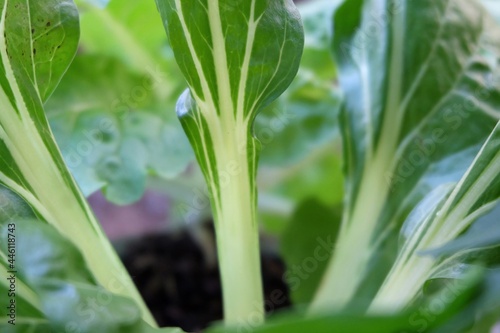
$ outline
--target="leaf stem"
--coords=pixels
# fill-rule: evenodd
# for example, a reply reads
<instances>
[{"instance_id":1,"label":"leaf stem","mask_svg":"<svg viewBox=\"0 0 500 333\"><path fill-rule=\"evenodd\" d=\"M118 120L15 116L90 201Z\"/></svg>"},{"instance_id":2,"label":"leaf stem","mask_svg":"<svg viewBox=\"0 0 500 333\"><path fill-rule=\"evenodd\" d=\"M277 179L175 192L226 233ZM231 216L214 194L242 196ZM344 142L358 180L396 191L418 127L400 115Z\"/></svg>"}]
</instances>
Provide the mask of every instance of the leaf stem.
<instances>
[{"instance_id":1,"label":"leaf stem","mask_svg":"<svg viewBox=\"0 0 500 333\"><path fill-rule=\"evenodd\" d=\"M219 263L223 289L224 311L224 318L227 325L258 325L264 321L263 296L261 276L258 225L256 218L257 195L256 182L257 141L253 138L247 124L225 119L212 125L213 152L216 162L217 170L212 170L212 174L216 174L218 181L209 183L212 195L211 200L214 213Z\"/></svg>"}]
</instances>

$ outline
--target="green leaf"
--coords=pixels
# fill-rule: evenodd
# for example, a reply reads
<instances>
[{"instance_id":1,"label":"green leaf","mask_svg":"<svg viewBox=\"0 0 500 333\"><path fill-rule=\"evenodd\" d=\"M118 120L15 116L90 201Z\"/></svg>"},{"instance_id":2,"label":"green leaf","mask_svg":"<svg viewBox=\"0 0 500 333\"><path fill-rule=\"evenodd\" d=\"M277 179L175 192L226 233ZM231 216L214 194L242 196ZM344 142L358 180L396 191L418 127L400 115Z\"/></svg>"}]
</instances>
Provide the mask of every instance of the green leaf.
<instances>
[{"instance_id":1,"label":"green leaf","mask_svg":"<svg viewBox=\"0 0 500 333\"><path fill-rule=\"evenodd\" d=\"M154 82L150 77L134 73L118 60L100 55L79 55L51 99L45 106L56 138L68 165L85 195L89 195L102 187L109 201L120 204L128 204L137 200L143 195L148 174L154 174L168 179L178 176L193 159L192 151L179 123L175 117L174 103L170 101L170 106L159 100L154 91L159 82Z\"/></svg>"},{"instance_id":2,"label":"green leaf","mask_svg":"<svg viewBox=\"0 0 500 333\"><path fill-rule=\"evenodd\" d=\"M372 308L380 307L397 308L412 300L430 276L435 266L439 264L439 258L428 257L432 252L422 252L422 251L441 247L457 238L465 231L481 216L492 209L498 202L500 198L500 121L465 174L451 192L445 191L445 200L436 200L436 208L422 214L423 221L417 224L401 249L393 267L372 304ZM498 238L495 245L500 245ZM485 251L480 252L485 255Z\"/></svg>"},{"instance_id":3,"label":"green leaf","mask_svg":"<svg viewBox=\"0 0 500 333\"><path fill-rule=\"evenodd\" d=\"M250 322L246 322L234 327L214 328L207 332L212 333L223 332L227 333L238 332L272 333L309 332L327 333L331 332L348 333L354 332L379 333L404 333L441 332L441 328L456 320L457 313L471 313L467 303L474 299L474 294L477 289L477 283L472 282L463 286L452 296L441 294L439 302L439 311L435 311L435 303L431 301L423 302L416 306L392 315L365 315L355 312L334 312L330 311L320 316L304 315L294 312L280 315L270 319L265 325L257 327ZM462 324L471 324L470 317L458 325L451 325L455 328L463 328ZM459 330L450 330L447 332L462 332Z\"/></svg>"},{"instance_id":4,"label":"green leaf","mask_svg":"<svg viewBox=\"0 0 500 333\"><path fill-rule=\"evenodd\" d=\"M256 117L255 133L262 146L262 165L270 167L283 166L288 166L302 162L319 151L332 143L339 135L337 128L338 124L337 118L340 105L340 99L331 82L318 79L314 76L310 77L304 77L299 74L291 86L276 103L273 103Z\"/></svg>"},{"instance_id":5,"label":"green leaf","mask_svg":"<svg viewBox=\"0 0 500 333\"><path fill-rule=\"evenodd\" d=\"M500 232L497 227L498 221L498 217L500 213L500 205L494 203L490 206L496 206L492 210L485 215L481 217L475 222L472 225L464 234L452 241L438 248L425 251L426 254L437 256L454 254L459 251L485 248L499 244L500 244Z\"/></svg>"},{"instance_id":6,"label":"green leaf","mask_svg":"<svg viewBox=\"0 0 500 333\"><path fill-rule=\"evenodd\" d=\"M6 55L9 59L10 65L4 63L2 71L6 77L2 79L2 87L9 78L9 66L11 66L15 76L19 83L21 90L27 89L27 86L32 86L35 91L21 91L25 99L39 99L46 100L58 84L62 76L73 59L78 42L79 33L78 14L75 7L71 1L52 0L40 1L33 3L16 3L12 4L7 0L0 2L4 16L3 22L5 35L2 44L6 44L5 49ZM14 88L11 94L16 95Z\"/></svg>"},{"instance_id":7,"label":"green leaf","mask_svg":"<svg viewBox=\"0 0 500 333\"><path fill-rule=\"evenodd\" d=\"M299 72L299 76L306 76L315 75L311 79L316 80L329 81L331 85L337 74L337 68L330 51L330 45L332 30L332 25L331 18L334 12L342 2L341 0L316 0L305 2L299 5L299 10L301 14L304 25L305 35L305 43L304 52L301 63L301 68Z\"/></svg>"},{"instance_id":8,"label":"green leaf","mask_svg":"<svg viewBox=\"0 0 500 333\"><path fill-rule=\"evenodd\" d=\"M263 304L260 271L256 207L257 197L255 181L260 144L253 136L253 122L259 111L280 96L296 75L302 54L304 34L298 13L291 0L243 1L220 1L156 0L178 64L190 88L181 97L177 105L177 113L193 147L209 188L216 225L220 267L224 289L225 318L228 323L244 320L247 315L256 313L260 322L263 318L263 309L255 309L255 304Z\"/></svg>"},{"instance_id":9,"label":"green leaf","mask_svg":"<svg viewBox=\"0 0 500 333\"><path fill-rule=\"evenodd\" d=\"M53 329L86 333L103 333L148 332L152 331L141 319L141 312L139 308L131 299L114 294L96 283L95 279L87 268L83 257L76 247L69 241L65 239L51 226L33 220L15 221L16 233L20 236L16 238L16 269L19 275L37 294L40 298L44 313ZM2 228L2 237L6 237L7 228Z\"/></svg>"},{"instance_id":10,"label":"green leaf","mask_svg":"<svg viewBox=\"0 0 500 333\"><path fill-rule=\"evenodd\" d=\"M339 69L339 81L345 95L345 104L341 114L341 127L344 144L346 187L345 215L336 252L316 301L316 309L333 303L344 307L351 299L361 297L359 289L362 285L367 299L371 298L383 280L371 278L372 271L389 271L397 250L397 239L401 227L409 214L427 193L445 184L458 182L467 170L498 121L500 102L500 72L498 68L500 54L499 29L476 1L390 1L354 0L344 2L335 14L333 48ZM376 259L379 252L392 253L392 258Z\"/></svg>"},{"instance_id":11,"label":"green leaf","mask_svg":"<svg viewBox=\"0 0 500 333\"><path fill-rule=\"evenodd\" d=\"M56 227L60 232L73 240L88 260L96 277L105 285L114 279L121 288L119 293L132 297L144 310L144 319L154 322L148 312L130 278L124 273L124 269L65 165L55 142L44 113L43 103L56 86L72 60L76 51L79 35L78 14L72 1L60 0L47 0L32 2L24 2L4 0L0 2L0 106L2 110L0 116L0 184L7 187L26 202L40 219Z\"/></svg>"},{"instance_id":12,"label":"green leaf","mask_svg":"<svg viewBox=\"0 0 500 333\"><path fill-rule=\"evenodd\" d=\"M305 41L304 50L298 74L291 86L278 100L260 113L256 119L255 133L262 145L261 166L288 166L302 161L339 137L338 126L338 113L341 102L338 86L334 86L337 74L335 65L330 50L331 16L335 8L339 5L340 1L327 1L322 0L307 2L299 8L305 31Z\"/></svg>"},{"instance_id":13,"label":"green leaf","mask_svg":"<svg viewBox=\"0 0 500 333\"><path fill-rule=\"evenodd\" d=\"M498 20L496 21L500 21L500 7L497 1L495 0L482 0L482 2L485 7L489 12L492 15Z\"/></svg>"},{"instance_id":14,"label":"green leaf","mask_svg":"<svg viewBox=\"0 0 500 333\"><path fill-rule=\"evenodd\" d=\"M95 54L116 58L139 73L146 73L159 67L166 71L168 70L167 65L175 65L172 53L166 42L161 19L153 1L112 0L105 6L94 6L83 3L81 5L81 27L82 33L81 44L86 53ZM182 84L182 80L166 80L162 89L168 90L171 84ZM178 74L178 69L173 68Z\"/></svg>"},{"instance_id":15,"label":"green leaf","mask_svg":"<svg viewBox=\"0 0 500 333\"><path fill-rule=\"evenodd\" d=\"M281 252L287 266L287 272L284 277L287 281L290 287L294 304L307 303L311 301L325 271L329 259L333 251L333 247L340 224L340 214L338 209L334 210L316 200L312 199L305 201L299 205L294 214L286 229L281 236ZM332 221L337 222L332 225Z\"/></svg>"}]
</instances>

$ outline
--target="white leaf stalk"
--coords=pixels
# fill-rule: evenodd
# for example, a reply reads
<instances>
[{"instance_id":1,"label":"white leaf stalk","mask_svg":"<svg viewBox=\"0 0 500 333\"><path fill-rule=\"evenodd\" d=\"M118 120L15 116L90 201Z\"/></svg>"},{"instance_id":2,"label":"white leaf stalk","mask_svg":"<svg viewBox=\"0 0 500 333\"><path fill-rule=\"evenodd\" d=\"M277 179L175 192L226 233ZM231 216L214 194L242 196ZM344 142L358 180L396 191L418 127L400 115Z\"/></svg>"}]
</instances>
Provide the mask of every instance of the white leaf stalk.
<instances>
[{"instance_id":1,"label":"white leaf stalk","mask_svg":"<svg viewBox=\"0 0 500 333\"><path fill-rule=\"evenodd\" d=\"M223 287L224 317L227 324L232 325L252 326L264 322L264 313L256 207L257 201L256 176L259 151L259 143L253 136L253 121L260 110L279 96L289 85L297 72L303 46L303 35L302 26L296 9L290 0L262 1L232 1L226 0L201 2L186 0L157 0L158 7L165 21L165 26L177 60L189 85L189 90L182 95L177 106L177 113L193 147L211 194L211 202L215 223L219 263Z\"/></svg>"},{"instance_id":2,"label":"white leaf stalk","mask_svg":"<svg viewBox=\"0 0 500 333\"><path fill-rule=\"evenodd\" d=\"M28 59L31 67L23 68L19 75L19 59L12 57L21 55L12 53L17 49L9 48L9 42L16 41L17 36L8 39L12 34L33 30L27 25L18 28L25 30L14 32L8 28L8 24L13 24L15 10L19 7L6 0L3 4L0 21L0 60L4 71L0 88L0 150L2 154L0 174L0 183L14 192L29 204L39 219L52 225L63 235L74 243L83 255L90 270L100 284L113 293L133 299L143 311L143 319L155 327L155 322L134 284L96 219L86 201L64 163L43 111L42 98L46 91L42 92L37 82L37 64L35 60L35 51L32 40L29 51L33 52ZM47 32L42 42L48 43L43 46L48 48L51 36ZM35 10L28 4L20 8L26 11ZM77 14L71 11L71 7L67 7L65 15ZM66 21L78 20L70 16ZM63 28L58 25L52 32Z\"/></svg>"}]
</instances>

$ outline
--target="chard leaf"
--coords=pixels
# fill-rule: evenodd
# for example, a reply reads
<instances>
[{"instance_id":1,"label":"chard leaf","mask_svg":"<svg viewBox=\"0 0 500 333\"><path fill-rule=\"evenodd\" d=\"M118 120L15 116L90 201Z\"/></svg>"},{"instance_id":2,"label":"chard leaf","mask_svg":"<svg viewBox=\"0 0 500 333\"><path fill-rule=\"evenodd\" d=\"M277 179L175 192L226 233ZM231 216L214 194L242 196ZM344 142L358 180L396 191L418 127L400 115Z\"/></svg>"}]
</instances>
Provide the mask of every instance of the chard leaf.
<instances>
[{"instance_id":1,"label":"chard leaf","mask_svg":"<svg viewBox=\"0 0 500 333\"><path fill-rule=\"evenodd\" d=\"M263 320L263 308L255 310L255 304L263 304L259 260L258 229L256 217L257 190L255 182L260 145L253 135L253 122L259 111L280 96L292 81L298 70L304 42L303 30L298 13L291 0L239 1L222 0L218 1L156 0L163 21L178 64L190 88L180 98L177 105L177 113L194 150L209 189L216 227L219 258L223 286L225 318L226 322L233 323L245 320L248 315L255 314L259 322Z\"/></svg>"},{"instance_id":2,"label":"chard leaf","mask_svg":"<svg viewBox=\"0 0 500 333\"><path fill-rule=\"evenodd\" d=\"M42 313L39 296L27 285L25 281L19 277L16 277L15 290L11 290L11 285L10 280L6 279L17 269L15 258L9 250L15 246L15 239L18 235L12 224L21 219L30 219L35 218L34 212L28 204L13 192L1 185L0 186L0 230L7 230L8 234L2 234L2 247L0 247L0 276L2 277L0 281L0 293L8 296L0 298L0 308L7 309L12 298L10 293L15 292L16 309L17 313L16 318L9 317L1 323L6 323L10 320L15 319L16 327L22 326L24 321L27 328L32 328L34 325L42 327L45 319ZM6 310L4 314L9 315L11 310ZM4 330L8 332L7 328L11 325L9 323ZM27 324L33 321L33 325Z\"/></svg>"},{"instance_id":3,"label":"chard leaf","mask_svg":"<svg viewBox=\"0 0 500 333\"><path fill-rule=\"evenodd\" d=\"M341 127L344 144L346 187L345 215L337 246L322 289L317 294L315 309L331 305L345 306L355 298L371 299L382 280L373 278L370 273L389 271L397 253L397 242L393 242L409 214L427 193L444 184L458 182L467 170L498 121L500 102L500 56L499 29L477 1L452 0L412 1L355 0L344 2L335 15L334 24L333 51L339 67L339 81L345 96L345 104L341 114ZM380 260L376 257L379 252L392 253L392 258ZM468 203L466 185L461 193L453 196L458 200L463 197ZM478 207L467 204L459 214L463 215ZM482 199L477 198L472 205L482 205ZM467 180L473 183L478 179L473 177Z\"/></svg>"},{"instance_id":4,"label":"chard leaf","mask_svg":"<svg viewBox=\"0 0 500 333\"><path fill-rule=\"evenodd\" d=\"M97 222L65 165L55 142L44 113L43 103L52 92L72 60L76 51L79 35L78 14L72 1L61 0L25 1L2 0L0 4L0 105L0 184L8 188L26 202L33 210L38 218L54 226L63 234L72 239L85 256L98 280L108 287L111 280L122 287L118 292L135 300L143 310L144 318L154 323L139 295Z\"/></svg>"},{"instance_id":5,"label":"chard leaf","mask_svg":"<svg viewBox=\"0 0 500 333\"><path fill-rule=\"evenodd\" d=\"M335 312L329 311L319 316L304 315L296 312L284 314L270 319L266 325L253 328L248 324L235 327L213 328L207 332L212 333L224 332L228 333L246 331L258 333L297 333L313 331L320 333L328 333L332 332L345 333L358 332L365 333L393 333L452 332L464 332L460 330L441 330L456 318L458 312L470 314L468 306L474 293L477 289L477 285L470 284L459 290L439 312L432 312L433 304L427 302L392 315L364 315L354 312ZM471 324L471 318L467 316L467 320L461 321L459 325L451 325L451 327L463 329L464 325Z\"/></svg>"},{"instance_id":6,"label":"chard leaf","mask_svg":"<svg viewBox=\"0 0 500 333\"><path fill-rule=\"evenodd\" d=\"M114 58L127 65L130 69L139 74L152 75L162 79L162 83L155 92L162 96L172 93L175 99L184 88L184 83L180 76L181 75L175 63L172 52L165 39L161 18L153 1L115 0L110 0L105 8L85 4L81 4L81 44L85 53L110 57Z\"/></svg>"},{"instance_id":7,"label":"chard leaf","mask_svg":"<svg viewBox=\"0 0 500 333\"><path fill-rule=\"evenodd\" d=\"M301 203L294 213L280 239L281 251L288 269L284 276L290 288L294 304L306 304L311 301L325 271L329 259L333 250L334 241L340 226L340 218L339 209L334 210L314 199L309 199ZM332 226L332 220L337 222Z\"/></svg>"},{"instance_id":8,"label":"chard leaf","mask_svg":"<svg viewBox=\"0 0 500 333\"><path fill-rule=\"evenodd\" d=\"M410 302L418 293L427 279L431 277L439 262L439 257L430 257L431 252L421 252L426 250L439 248L456 239L465 231L481 216L492 209L498 202L500 198L500 121L465 174L438 209L428 213L425 217L426 223L421 225L408 239L372 304L372 308L399 308ZM470 259L470 252L464 254L459 252L457 256L463 256L461 260L452 257L453 261L464 262L464 258ZM483 256L489 255L488 250L478 251ZM498 238L495 245L500 245ZM446 263L451 260L447 259Z\"/></svg>"},{"instance_id":9,"label":"chard leaf","mask_svg":"<svg viewBox=\"0 0 500 333\"><path fill-rule=\"evenodd\" d=\"M268 167L287 166L302 161L327 145L339 137L337 126L338 111L340 106L340 95L334 85L337 73L329 48L329 42L331 30L331 23L330 16L341 1L325 1L321 0L307 3L299 7L304 26L305 38L304 53L301 60L299 72L290 87L278 100L260 113L256 119L255 134L262 145L261 164Z\"/></svg>"},{"instance_id":10,"label":"chard leaf","mask_svg":"<svg viewBox=\"0 0 500 333\"><path fill-rule=\"evenodd\" d=\"M100 55L79 55L69 69L60 86L46 105L47 113L56 138L68 166L86 196L99 189L103 189L108 200L118 204L129 204L137 200L143 195L148 174L153 174L168 179L178 176L194 158L187 139L174 114L167 111L174 110L175 102L159 99L155 93L155 87L161 84L148 76L136 74L118 60Z\"/></svg>"},{"instance_id":11,"label":"chard leaf","mask_svg":"<svg viewBox=\"0 0 500 333\"><path fill-rule=\"evenodd\" d=\"M77 248L69 241L63 237L51 226L35 220L15 220L16 232L21 236L16 239L16 267L18 274L36 293L39 297L44 315L49 322L52 329L59 331L77 331L83 333L123 333L160 332L148 326L141 318L141 311L132 299L112 293L98 284L87 268L83 257ZM172 333L181 331L177 329L163 329L161 332ZM2 228L1 236L6 237L7 228ZM21 319L24 314L22 309L18 309ZM6 251L5 244L2 249Z\"/></svg>"},{"instance_id":12,"label":"chard leaf","mask_svg":"<svg viewBox=\"0 0 500 333\"><path fill-rule=\"evenodd\" d=\"M434 256L450 255L463 250L469 250L483 248L493 246L500 243L500 231L498 227L498 219L500 215L500 204L493 202L485 207L487 208L494 207L492 210L481 217L462 235L456 239L438 248L428 250L424 253Z\"/></svg>"}]
</instances>

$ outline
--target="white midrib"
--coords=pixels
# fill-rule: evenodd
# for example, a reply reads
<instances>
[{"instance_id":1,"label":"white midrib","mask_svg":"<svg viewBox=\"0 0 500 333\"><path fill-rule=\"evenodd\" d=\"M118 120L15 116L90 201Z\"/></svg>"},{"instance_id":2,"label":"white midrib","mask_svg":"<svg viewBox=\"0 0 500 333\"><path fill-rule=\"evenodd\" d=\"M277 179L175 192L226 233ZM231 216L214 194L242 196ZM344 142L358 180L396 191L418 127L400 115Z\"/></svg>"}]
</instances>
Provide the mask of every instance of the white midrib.
<instances>
[{"instance_id":1,"label":"white midrib","mask_svg":"<svg viewBox=\"0 0 500 333\"><path fill-rule=\"evenodd\" d=\"M78 191L74 191L62 177L61 172L53 161L51 155L30 115L18 85L5 48L6 42L4 36L7 0L3 9L0 25L0 56L15 99L18 115L4 91L0 88L0 101L4 111L0 113L0 123L3 129L2 134L6 134L2 138L23 176L33 190L33 195L22 196L29 191L15 191L36 208L42 206L38 213L47 213L44 218L69 239L79 248L87 263L96 277L106 289L118 283L121 287L115 293L134 299L142 308L147 309L131 280L91 212L88 206L79 202L76 197L84 204L85 200ZM143 314L146 321L155 326L154 320L147 310ZM14 191L22 186L17 185L12 188ZM37 201L28 201L34 197ZM73 183L75 190L77 185Z\"/></svg>"},{"instance_id":2,"label":"white midrib","mask_svg":"<svg viewBox=\"0 0 500 333\"><path fill-rule=\"evenodd\" d=\"M393 38L390 58L388 94L380 138L373 156L368 148L361 185L349 221L343 221L344 225L339 236L334 254L312 305L312 311L318 311L329 306L343 307L353 298L360 283L365 276L363 272L366 268L377 239L374 234L377 227L377 223L390 190L390 185L385 178L385 174L392 173L391 162L397 148L397 144L403 118L399 111L402 99L401 89L403 78L403 51L405 31L403 9L394 18L392 34Z\"/></svg>"},{"instance_id":3,"label":"white midrib","mask_svg":"<svg viewBox=\"0 0 500 333\"><path fill-rule=\"evenodd\" d=\"M175 0L176 9L181 26L186 37L186 41L194 64L198 74L199 74L201 87L204 95L204 99L197 95L195 90L191 88L191 92L197 101L202 101L208 105L215 105L207 80L204 74L203 67L200 61L197 57L197 53L193 44L191 34L187 26L184 15L181 2L180 0ZM206 108L201 108L202 113L207 112ZM197 105L201 106L200 104Z\"/></svg>"},{"instance_id":4,"label":"white midrib","mask_svg":"<svg viewBox=\"0 0 500 333\"><path fill-rule=\"evenodd\" d=\"M500 152L496 154L494 158L477 178L470 188L460 201L454 204L455 199L461 188L486 148L485 144L469 169L455 188L438 215L434 216L429 227L425 231L424 235L415 251L399 257L371 305L370 311L374 312L384 310L395 311L407 305L416 295L430 275L437 260L429 256L419 256L417 252L440 247L456 238L465 230L483 213L492 208L494 203L485 205L468 216L471 209L484 192L500 173ZM419 232L413 237L420 238Z\"/></svg>"},{"instance_id":5,"label":"white midrib","mask_svg":"<svg viewBox=\"0 0 500 333\"><path fill-rule=\"evenodd\" d=\"M181 2L180 0L175 0L176 9L177 15L181 24L192 59L200 79L200 83L204 97L203 99L197 94L196 90L191 87L190 91L197 104L200 114L194 116L200 131L201 147L204 151L205 163L208 169L207 172L212 184L216 178L210 165L210 162L209 158L210 154L207 142L205 140L205 136L204 129L201 123L203 121L198 117L204 117L206 120L209 128L213 128L211 124L217 120L216 113L216 106L203 70L203 66L200 60L197 56L196 50L193 43L191 34L187 26L184 15ZM213 191L215 204L218 208L220 204L217 194L217 191Z\"/></svg>"},{"instance_id":6,"label":"white midrib","mask_svg":"<svg viewBox=\"0 0 500 333\"><path fill-rule=\"evenodd\" d=\"M203 72L203 65L196 55L189 31L182 15L180 0L176 0L177 10L191 54L199 74L205 100L201 99L191 87L192 94L197 103L198 108L193 115L201 135L201 143L207 168L207 180L213 194L213 207L216 218L217 243L223 287L224 309L224 318L227 323L237 324L247 320L250 314L263 319L263 310L262 287L260 277L258 227L255 218L255 200L250 178L249 156L248 151L250 114L245 114L246 87L251 56L257 24L254 20L254 1L253 1L246 44L246 48L237 89L237 101L233 101L225 40L221 18L220 8L217 1L209 1L206 9L209 18L218 95L218 104L216 105ZM218 170L212 170L209 159L212 154L215 158ZM210 133L204 133L205 129L200 125L204 118ZM209 147L204 137L208 134L213 144ZM219 186L215 185L216 173L219 177ZM236 166L237 173L230 172Z\"/></svg>"},{"instance_id":7,"label":"white midrib","mask_svg":"<svg viewBox=\"0 0 500 333\"><path fill-rule=\"evenodd\" d=\"M458 236L469 225L464 225L460 223L456 223L456 221L464 221L469 222L465 218L479 198L489 186L494 179L500 174L500 152L484 171L474 184L470 188L464 196L449 214L449 218L444 223L437 238L440 239L454 235Z\"/></svg>"},{"instance_id":8,"label":"white midrib","mask_svg":"<svg viewBox=\"0 0 500 333\"><path fill-rule=\"evenodd\" d=\"M225 43L225 37L223 33L221 18L219 9L220 9L218 1L207 1L208 5L208 12L211 35L212 35L213 56L215 65L215 70L219 100L219 109L220 115L223 119L227 117L235 117L231 94L231 83L228 68L227 55Z\"/></svg>"},{"instance_id":9,"label":"white midrib","mask_svg":"<svg viewBox=\"0 0 500 333\"><path fill-rule=\"evenodd\" d=\"M247 38L246 42L244 60L243 58L242 69L238 90L238 95L237 110L243 112L245 107L246 93L246 86L248 79L250 61L254 43L256 30L260 19L255 20L255 0L252 0L250 17L249 17ZM241 117L245 115L240 115L238 111L237 117Z\"/></svg>"}]
</instances>

